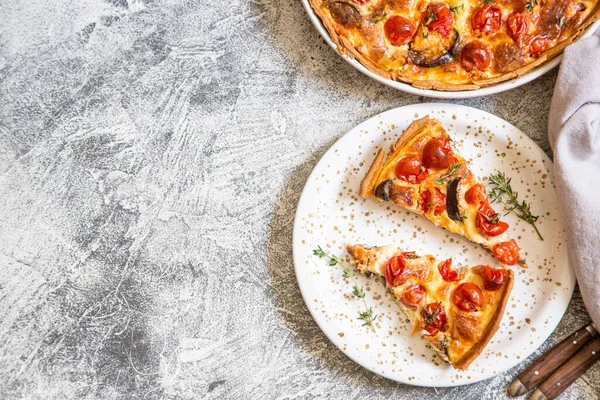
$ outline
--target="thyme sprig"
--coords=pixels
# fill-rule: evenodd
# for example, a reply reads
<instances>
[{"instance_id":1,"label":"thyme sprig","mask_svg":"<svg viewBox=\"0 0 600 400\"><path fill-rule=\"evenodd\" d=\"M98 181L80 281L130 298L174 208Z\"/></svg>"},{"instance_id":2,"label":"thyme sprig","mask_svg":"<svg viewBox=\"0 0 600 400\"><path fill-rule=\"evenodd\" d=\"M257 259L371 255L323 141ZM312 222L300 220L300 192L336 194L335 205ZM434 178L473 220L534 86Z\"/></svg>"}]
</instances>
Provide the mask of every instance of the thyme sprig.
<instances>
[{"instance_id":1,"label":"thyme sprig","mask_svg":"<svg viewBox=\"0 0 600 400\"><path fill-rule=\"evenodd\" d=\"M313 250L313 255L323 258L328 259L329 266L340 265L343 269L343 277L351 279L354 284L352 294L356 297L362 300L365 308L365 312L360 312L358 319L365 321L362 325L364 326L368 325L372 328L374 332L376 331L374 323L377 317L373 312L372 308L368 306L366 299L366 295L361 285L359 285L353 272L350 268L341 262L338 257L332 254L327 254L319 245L318 248Z\"/></svg>"},{"instance_id":2,"label":"thyme sprig","mask_svg":"<svg viewBox=\"0 0 600 400\"><path fill-rule=\"evenodd\" d=\"M434 181L435 184L441 185L447 180L455 176L457 171L461 166L461 164L459 163L452 162L450 166L448 168L447 173L440 175L437 180Z\"/></svg>"},{"instance_id":3,"label":"thyme sprig","mask_svg":"<svg viewBox=\"0 0 600 400\"><path fill-rule=\"evenodd\" d=\"M426 322L426 326L425 326L424 330L428 330L431 324L435 322L436 318L440 315L442 310L440 308L441 304L441 300L437 305L435 309L430 313L429 314L425 308L423 310L424 318L424 322Z\"/></svg>"},{"instance_id":4,"label":"thyme sprig","mask_svg":"<svg viewBox=\"0 0 600 400\"><path fill-rule=\"evenodd\" d=\"M426 9L427 13L426 15L426 19L424 21L424 25L428 25L438 20L438 17L435 10L430 7L432 6L428 5Z\"/></svg>"},{"instance_id":5,"label":"thyme sprig","mask_svg":"<svg viewBox=\"0 0 600 400\"><path fill-rule=\"evenodd\" d=\"M500 220L500 216L498 213L494 213L489 216L486 215L480 212L482 216L486 219L487 222L491 224L495 224L499 222Z\"/></svg>"},{"instance_id":6,"label":"thyme sprig","mask_svg":"<svg viewBox=\"0 0 600 400\"><path fill-rule=\"evenodd\" d=\"M518 201L518 193L514 192L510 184L511 182L511 178L507 178L504 173L496 170L496 174L490 174L490 180L493 188L488 195L492 202L502 204L506 215L512 212L518 217L533 226L540 240L544 240L535 223L538 220L539 216L533 215L530 208L530 204L527 204L523 199L522 203Z\"/></svg>"}]
</instances>

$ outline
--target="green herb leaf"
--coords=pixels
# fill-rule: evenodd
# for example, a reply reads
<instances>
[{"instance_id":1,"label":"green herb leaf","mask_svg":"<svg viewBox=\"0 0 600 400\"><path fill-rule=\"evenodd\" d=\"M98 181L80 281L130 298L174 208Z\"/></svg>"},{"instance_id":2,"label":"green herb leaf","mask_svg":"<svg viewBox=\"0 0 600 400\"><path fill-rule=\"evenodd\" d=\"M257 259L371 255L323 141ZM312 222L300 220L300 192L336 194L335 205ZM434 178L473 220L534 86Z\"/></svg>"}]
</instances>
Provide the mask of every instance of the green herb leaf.
<instances>
[{"instance_id":1,"label":"green herb leaf","mask_svg":"<svg viewBox=\"0 0 600 400\"><path fill-rule=\"evenodd\" d=\"M457 170L461 167L461 163L455 163L453 162L448 168L447 173L445 174L440 175L437 180L433 182L441 186L446 180L448 180L456 175Z\"/></svg>"},{"instance_id":2,"label":"green herb leaf","mask_svg":"<svg viewBox=\"0 0 600 400\"><path fill-rule=\"evenodd\" d=\"M514 214L519 218L532 225L538 236L542 241L544 240L535 224L539 217L532 214L530 207L523 199L522 203L518 201L518 193L514 192L510 184L511 182L511 178L507 178L503 172L496 171L496 174L490 174L490 181L494 188L489 192L488 196L492 201L492 203L498 203L502 204L506 215L512 212Z\"/></svg>"},{"instance_id":3,"label":"green herb leaf","mask_svg":"<svg viewBox=\"0 0 600 400\"><path fill-rule=\"evenodd\" d=\"M422 35L424 39L427 39L429 35L429 34L425 32L423 32Z\"/></svg>"},{"instance_id":4,"label":"green herb leaf","mask_svg":"<svg viewBox=\"0 0 600 400\"><path fill-rule=\"evenodd\" d=\"M325 257L326 255L326 254L319 245L318 248L314 250L313 251L313 255L315 255L321 258Z\"/></svg>"},{"instance_id":5,"label":"green herb leaf","mask_svg":"<svg viewBox=\"0 0 600 400\"><path fill-rule=\"evenodd\" d=\"M362 324L363 326L368 325L373 326L373 323L377 317L377 315L373 315L373 312L371 308L369 308L364 312L359 314L359 315L358 319L363 320L366 322Z\"/></svg>"},{"instance_id":6,"label":"green herb leaf","mask_svg":"<svg viewBox=\"0 0 600 400\"><path fill-rule=\"evenodd\" d=\"M455 14L457 14L459 8L464 9L464 4L462 3L459 5L454 7L450 7L450 11L454 13Z\"/></svg>"},{"instance_id":7,"label":"green herb leaf","mask_svg":"<svg viewBox=\"0 0 600 400\"><path fill-rule=\"evenodd\" d=\"M566 25L566 20L565 16L562 16L560 19L559 23L559 27L561 27L561 28Z\"/></svg>"},{"instance_id":8,"label":"green herb leaf","mask_svg":"<svg viewBox=\"0 0 600 400\"><path fill-rule=\"evenodd\" d=\"M482 213L480 214L486 219L488 223L495 224L499 222L500 220L500 215L497 213L493 213L492 215L488 216Z\"/></svg>"},{"instance_id":9,"label":"green herb leaf","mask_svg":"<svg viewBox=\"0 0 600 400\"><path fill-rule=\"evenodd\" d=\"M436 12L432 9L430 5L428 5L426 9L427 13L425 20L422 22L426 25L428 25L431 23L435 21L437 21L438 18Z\"/></svg>"},{"instance_id":10,"label":"green herb leaf","mask_svg":"<svg viewBox=\"0 0 600 400\"><path fill-rule=\"evenodd\" d=\"M362 287L358 283L351 269L342 263L337 256L328 254L319 246L313 250L313 255L314 255L320 258L329 258L328 262L330 266L339 265L343 268L343 277L351 279L353 283L353 295L358 298L363 300L365 311L359 314L359 319L366 321L362 326L368 325L376 332L374 322L377 316L373 316L373 311L367 304L366 299L366 295Z\"/></svg>"},{"instance_id":11,"label":"green herb leaf","mask_svg":"<svg viewBox=\"0 0 600 400\"><path fill-rule=\"evenodd\" d=\"M353 292L351 293L355 294L353 295L359 298L364 298L365 296L365 294L362 288L363 287L356 286L356 284L353 288Z\"/></svg>"},{"instance_id":12,"label":"green herb leaf","mask_svg":"<svg viewBox=\"0 0 600 400\"><path fill-rule=\"evenodd\" d=\"M426 321L426 326L424 330L428 329L432 323L434 323L436 318L440 315L442 311L441 306L441 300L433 311L434 312L428 313L425 308L423 309L424 321L425 323Z\"/></svg>"},{"instance_id":13,"label":"green herb leaf","mask_svg":"<svg viewBox=\"0 0 600 400\"><path fill-rule=\"evenodd\" d=\"M525 7L529 12L533 13L534 7L538 4L538 0L529 0L529 1L525 3Z\"/></svg>"}]
</instances>

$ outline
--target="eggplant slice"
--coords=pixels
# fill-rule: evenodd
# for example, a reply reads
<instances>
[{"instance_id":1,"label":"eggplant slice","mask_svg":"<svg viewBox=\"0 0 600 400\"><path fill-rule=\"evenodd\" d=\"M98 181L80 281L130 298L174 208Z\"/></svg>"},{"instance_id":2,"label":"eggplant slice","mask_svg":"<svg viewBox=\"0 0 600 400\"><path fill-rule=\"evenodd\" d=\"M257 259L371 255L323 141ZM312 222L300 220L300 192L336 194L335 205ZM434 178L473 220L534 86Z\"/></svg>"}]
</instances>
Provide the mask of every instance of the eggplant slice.
<instances>
[{"instance_id":1,"label":"eggplant slice","mask_svg":"<svg viewBox=\"0 0 600 400\"><path fill-rule=\"evenodd\" d=\"M458 190L460 182L462 178L458 176L458 178L451 180L447 185L446 211L450 219L458 222L462 221L460 213L458 198Z\"/></svg>"},{"instance_id":2,"label":"eggplant slice","mask_svg":"<svg viewBox=\"0 0 600 400\"><path fill-rule=\"evenodd\" d=\"M360 27L363 21L363 18L359 10L353 5L346 2L340 1L331 1L326 5L329 10L334 21L339 24L347 28L355 28Z\"/></svg>"},{"instance_id":3,"label":"eggplant slice","mask_svg":"<svg viewBox=\"0 0 600 400\"><path fill-rule=\"evenodd\" d=\"M421 24L416 33L414 41L410 44L408 54L413 64L423 67L429 68L443 65L450 61L454 60L455 56L457 55L460 44L460 35L456 29L451 30L447 37L443 37L439 32L431 30Z\"/></svg>"},{"instance_id":4,"label":"eggplant slice","mask_svg":"<svg viewBox=\"0 0 600 400\"><path fill-rule=\"evenodd\" d=\"M379 184L377 188L376 187L375 195L380 198L384 201L389 201L390 197L391 197L390 190L390 189L392 185L392 180L386 180Z\"/></svg>"}]
</instances>

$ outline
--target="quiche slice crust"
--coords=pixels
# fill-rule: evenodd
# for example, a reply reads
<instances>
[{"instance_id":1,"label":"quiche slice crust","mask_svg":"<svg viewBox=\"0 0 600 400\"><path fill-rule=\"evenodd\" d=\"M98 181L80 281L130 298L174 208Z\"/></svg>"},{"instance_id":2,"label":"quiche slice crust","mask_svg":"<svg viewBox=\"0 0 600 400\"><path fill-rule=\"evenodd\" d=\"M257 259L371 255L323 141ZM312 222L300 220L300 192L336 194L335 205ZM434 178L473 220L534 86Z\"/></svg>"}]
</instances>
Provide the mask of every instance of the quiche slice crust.
<instances>
[{"instance_id":1,"label":"quiche slice crust","mask_svg":"<svg viewBox=\"0 0 600 400\"><path fill-rule=\"evenodd\" d=\"M491 251L498 260L507 265L514 265L521 259L516 241L508 236L508 225L500 220L500 215L494 212L488 201L485 186L477 180L470 170L464 157L453 148L451 139L439 121L426 116L412 122L386 154L383 148L379 149L367 173L361 182L359 193L361 197L373 197L379 201L387 201L423 216L435 224L481 245Z\"/></svg>"},{"instance_id":2,"label":"quiche slice crust","mask_svg":"<svg viewBox=\"0 0 600 400\"><path fill-rule=\"evenodd\" d=\"M347 248L359 272L363 274L371 273L385 277L388 291L394 295L397 303L412 323L412 334L418 334L436 351L440 358L449 363L455 368L465 370L480 355L499 328L514 282L513 272L509 269L496 269L482 265L471 267L464 266L444 268L443 265L448 265L448 260L441 261L430 255L419 256L413 253L407 253L392 246L373 247L349 244ZM460 296L466 286L479 294L471 298ZM397 269L393 271L396 265L402 265L401 272ZM474 284L478 289L472 289Z\"/></svg>"}]
</instances>

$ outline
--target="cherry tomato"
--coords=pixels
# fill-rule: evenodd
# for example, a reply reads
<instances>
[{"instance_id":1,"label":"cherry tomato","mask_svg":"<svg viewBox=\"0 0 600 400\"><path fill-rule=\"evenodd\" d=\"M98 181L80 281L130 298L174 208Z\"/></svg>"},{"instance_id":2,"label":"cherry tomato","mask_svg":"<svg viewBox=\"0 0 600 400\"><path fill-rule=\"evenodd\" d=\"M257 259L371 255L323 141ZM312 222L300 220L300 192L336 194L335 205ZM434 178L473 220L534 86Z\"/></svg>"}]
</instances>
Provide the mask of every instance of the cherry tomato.
<instances>
[{"instance_id":1,"label":"cherry tomato","mask_svg":"<svg viewBox=\"0 0 600 400\"><path fill-rule=\"evenodd\" d=\"M414 284L405 288L401 299L402 303L409 307L416 308L423 300L425 296L426 291L424 287L420 285Z\"/></svg>"},{"instance_id":2,"label":"cherry tomato","mask_svg":"<svg viewBox=\"0 0 600 400\"><path fill-rule=\"evenodd\" d=\"M438 265L438 269L441 275L444 280L449 282L452 281L457 281L460 279L459 275L457 271L451 270L452 260L452 258L450 258L444 261L443 261Z\"/></svg>"},{"instance_id":3,"label":"cherry tomato","mask_svg":"<svg viewBox=\"0 0 600 400\"><path fill-rule=\"evenodd\" d=\"M506 277L506 271L503 269L496 269L489 266L485 266L482 275L484 282L484 289L491 291L495 291L499 289L505 281Z\"/></svg>"},{"instance_id":4,"label":"cherry tomato","mask_svg":"<svg viewBox=\"0 0 600 400\"><path fill-rule=\"evenodd\" d=\"M414 35L415 31L415 27L411 21L404 17L399 15L394 15L387 20L384 25L384 31L387 38L391 44L398 46L402 45L410 41Z\"/></svg>"},{"instance_id":5,"label":"cherry tomato","mask_svg":"<svg viewBox=\"0 0 600 400\"><path fill-rule=\"evenodd\" d=\"M505 222L499 220L499 215L494 212L487 200L481 203L476 219L476 224L479 229L488 236L497 236L503 233L508 229L509 225ZM492 221L493 219L497 219L496 223Z\"/></svg>"},{"instance_id":6,"label":"cherry tomato","mask_svg":"<svg viewBox=\"0 0 600 400\"><path fill-rule=\"evenodd\" d=\"M530 18L527 14L518 12L514 12L507 18L507 33L515 42L528 32L530 22Z\"/></svg>"},{"instance_id":7,"label":"cherry tomato","mask_svg":"<svg viewBox=\"0 0 600 400\"><path fill-rule=\"evenodd\" d=\"M492 53L490 47L478 41L473 41L466 44L461 51L460 58L461 63L465 69L469 72L476 70L482 71L486 69L490 66L492 59Z\"/></svg>"},{"instance_id":8,"label":"cherry tomato","mask_svg":"<svg viewBox=\"0 0 600 400\"><path fill-rule=\"evenodd\" d=\"M435 336L439 331L443 332L447 330L447 316L443 306L441 303L430 303L425 306L421 312L421 316L423 320L421 327L425 334L429 336Z\"/></svg>"},{"instance_id":9,"label":"cherry tomato","mask_svg":"<svg viewBox=\"0 0 600 400\"><path fill-rule=\"evenodd\" d=\"M445 4L436 3L438 4L429 4L421 15L421 21L429 30L433 30L438 32L445 37L450 33L454 20L449 7Z\"/></svg>"},{"instance_id":10,"label":"cherry tomato","mask_svg":"<svg viewBox=\"0 0 600 400\"><path fill-rule=\"evenodd\" d=\"M416 155L405 157L399 160L395 168L395 173L398 178L405 181L413 184L417 184L423 181L428 175L428 171L424 169L420 160Z\"/></svg>"},{"instance_id":11,"label":"cherry tomato","mask_svg":"<svg viewBox=\"0 0 600 400\"><path fill-rule=\"evenodd\" d=\"M531 41L529 47L529 52L532 56L536 56L540 54L546 49L548 42L545 38L538 36Z\"/></svg>"},{"instance_id":12,"label":"cherry tomato","mask_svg":"<svg viewBox=\"0 0 600 400\"><path fill-rule=\"evenodd\" d=\"M471 312L482 306L484 302L484 296L482 290L475 284L470 282L466 282L459 285L453 292L452 299L455 305L461 310L467 312Z\"/></svg>"},{"instance_id":13,"label":"cherry tomato","mask_svg":"<svg viewBox=\"0 0 600 400\"><path fill-rule=\"evenodd\" d=\"M422 163L426 168L445 169L451 165L452 159L452 149L449 140L444 137L439 137L437 138L433 138L428 141L423 150L423 156Z\"/></svg>"},{"instance_id":14,"label":"cherry tomato","mask_svg":"<svg viewBox=\"0 0 600 400\"><path fill-rule=\"evenodd\" d=\"M487 34L495 32L500 29L502 22L502 11L499 5L493 3L485 4L480 7L473 13L471 21L472 27L474 31L484 34Z\"/></svg>"},{"instance_id":15,"label":"cherry tomato","mask_svg":"<svg viewBox=\"0 0 600 400\"><path fill-rule=\"evenodd\" d=\"M386 266L385 274L388 284L392 286L396 286L400 285L406 281L409 278L403 274L406 268L405 259L402 255L392 257L388 262Z\"/></svg>"},{"instance_id":16,"label":"cherry tomato","mask_svg":"<svg viewBox=\"0 0 600 400\"><path fill-rule=\"evenodd\" d=\"M485 187L480 184L476 184L470 188L465 194L465 199L468 204L479 204L479 203L487 200L487 196Z\"/></svg>"},{"instance_id":17,"label":"cherry tomato","mask_svg":"<svg viewBox=\"0 0 600 400\"><path fill-rule=\"evenodd\" d=\"M434 215L440 215L446 208L446 196L437 188L429 188L419 193L421 194L420 205L424 213L428 213L429 211L433 210Z\"/></svg>"},{"instance_id":18,"label":"cherry tomato","mask_svg":"<svg viewBox=\"0 0 600 400\"><path fill-rule=\"evenodd\" d=\"M493 249L493 254L495 258L504 263L508 265L515 265L519 260L519 248L515 240L511 238L511 240L505 242L497 243Z\"/></svg>"}]
</instances>

